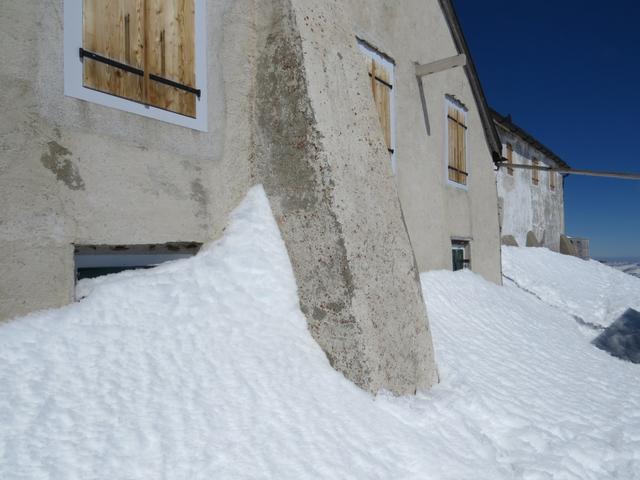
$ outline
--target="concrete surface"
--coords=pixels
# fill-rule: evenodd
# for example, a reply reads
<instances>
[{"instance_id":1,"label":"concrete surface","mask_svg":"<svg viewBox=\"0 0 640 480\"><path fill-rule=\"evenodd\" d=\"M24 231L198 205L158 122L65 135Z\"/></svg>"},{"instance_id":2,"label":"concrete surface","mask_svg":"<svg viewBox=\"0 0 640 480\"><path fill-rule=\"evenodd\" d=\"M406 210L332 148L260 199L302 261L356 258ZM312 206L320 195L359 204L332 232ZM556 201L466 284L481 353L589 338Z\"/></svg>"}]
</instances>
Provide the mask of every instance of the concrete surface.
<instances>
[{"instance_id":1,"label":"concrete surface","mask_svg":"<svg viewBox=\"0 0 640 480\"><path fill-rule=\"evenodd\" d=\"M264 184L289 252L298 284L301 306L307 317L311 333L322 347L333 366L362 388L374 392L384 389L399 394L412 394L419 388L427 388L437 381L430 334L414 256L404 223L387 153L383 144L364 63L348 24L341 22L346 16L340 3L317 4L309 0L278 0L259 5L260 32L256 111L256 179Z\"/></svg>"},{"instance_id":2,"label":"concrete surface","mask_svg":"<svg viewBox=\"0 0 640 480\"><path fill-rule=\"evenodd\" d=\"M61 306L73 300L73 244L127 244L190 241L202 242L218 236L226 224L228 212L236 205L250 185L251 125L255 32L252 0L210 2L208 9L208 50L217 53L209 56L208 76L210 132L200 132L63 96L63 0L44 2L29 0L7 3L0 13L0 39L4 51L0 79L0 103L3 113L0 117L0 266L0 320L43 308Z\"/></svg>"}]
</instances>

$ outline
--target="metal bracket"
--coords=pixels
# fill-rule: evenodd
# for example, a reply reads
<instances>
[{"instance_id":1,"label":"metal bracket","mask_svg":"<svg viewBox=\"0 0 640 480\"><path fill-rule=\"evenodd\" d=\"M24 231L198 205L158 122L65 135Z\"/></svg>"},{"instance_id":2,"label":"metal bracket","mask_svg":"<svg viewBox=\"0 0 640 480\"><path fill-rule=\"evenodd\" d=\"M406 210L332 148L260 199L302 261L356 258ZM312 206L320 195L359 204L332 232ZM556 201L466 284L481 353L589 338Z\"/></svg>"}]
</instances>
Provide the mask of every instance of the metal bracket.
<instances>
[{"instance_id":1,"label":"metal bracket","mask_svg":"<svg viewBox=\"0 0 640 480\"><path fill-rule=\"evenodd\" d=\"M465 54L461 54L422 65L416 65L416 76L421 77L458 67L466 66L467 62L467 58Z\"/></svg>"}]
</instances>

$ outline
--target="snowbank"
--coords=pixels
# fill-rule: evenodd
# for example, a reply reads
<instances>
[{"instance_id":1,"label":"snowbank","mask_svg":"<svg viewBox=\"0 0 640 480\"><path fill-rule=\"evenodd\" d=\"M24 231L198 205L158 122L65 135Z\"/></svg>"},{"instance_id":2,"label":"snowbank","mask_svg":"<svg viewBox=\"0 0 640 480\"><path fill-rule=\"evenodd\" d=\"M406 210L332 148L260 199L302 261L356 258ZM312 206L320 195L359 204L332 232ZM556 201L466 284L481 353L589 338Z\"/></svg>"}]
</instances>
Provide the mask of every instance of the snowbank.
<instances>
[{"instance_id":1,"label":"snowbank","mask_svg":"<svg viewBox=\"0 0 640 480\"><path fill-rule=\"evenodd\" d=\"M568 316L513 287L498 287L469 272L437 272L422 276L443 383L413 398L371 397L335 372L309 334L297 301L296 288L288 257L262 189L255 187L234 215L224 238L193 258L146 270L115 275L91 284L84 301L59 310L37 313L0 327L0 477L4 479L232 479L255 478L296 479L449 479L640 478L640 396L637 366L620 361L591 346Z\"/></svg>"},{"instance_id":2,"label":"snowbank","mask_svg":"<svg viewBox=\"0 0 640 480\"><path fill-rule=\"evenodd\" d=\"M613 262L605 261L601 262L611 267L633 276L640 278L640 263L636 262Z\"/></svg>"},{"instance_id":3,"label":"snowbank","mask_svg":"<svg viewBox=\"0 0 640 480\"><path fill-rule=\"evenodd\" d=\"M629 308L640 310L640 279L626 274L594 260L585 261L574 257L559 254L544 248L522 248L505 246L502 250L503 268L503 275L520 287L534 294L545 302L577 317L586 323L607 327Z\"/></svg>"}]
</instances>

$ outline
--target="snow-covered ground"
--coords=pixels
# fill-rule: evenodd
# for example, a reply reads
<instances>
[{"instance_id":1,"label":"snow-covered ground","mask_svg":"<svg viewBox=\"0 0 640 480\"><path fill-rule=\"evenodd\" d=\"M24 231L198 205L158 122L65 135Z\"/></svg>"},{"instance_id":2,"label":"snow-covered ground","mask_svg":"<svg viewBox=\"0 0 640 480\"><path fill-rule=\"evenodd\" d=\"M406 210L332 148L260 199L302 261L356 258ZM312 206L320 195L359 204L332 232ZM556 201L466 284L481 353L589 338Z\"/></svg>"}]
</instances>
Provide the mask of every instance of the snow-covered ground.
<instances>
[{"instance_id":1,"label":"snow-covered ground","mask_svg":"<svg viewBox=\"0 0 640 480\"><path fill-rule=\"evenodd\" d=\"M603 327L607 327L629 308L640 310L640 279L629 275L594 260L585 261L577 258L557 254L545 248L531 248L503 247L502 251L503 273L507 281L511 281L542 299L547 303L573 315L587 323Z\"/></svg>"},{"instance_id":2,"label":"snow-covered ground","mask_svg":"<svg viewBox=\"0 0 640 480\"><path fill-rule=\"evenodd\" d=\"M436 272L422 275L441 378L441 384L414 397L369 396L335 372L309 334L297 302L295 282L286 252L262 189L255 187L235 213L224 238L194 257L148 270L124 273L82 285L87 298L66 308L37 313L0 326L0 479L305 479L573 479L640 479L640 409L639 366L617 360L590 345L588 335L570 316L512 285L499 287L469 272ZM557 257L559 275L567 273ZM512 252L512 266L517 263L518 252Z\"/></svg>"}]
</instances>

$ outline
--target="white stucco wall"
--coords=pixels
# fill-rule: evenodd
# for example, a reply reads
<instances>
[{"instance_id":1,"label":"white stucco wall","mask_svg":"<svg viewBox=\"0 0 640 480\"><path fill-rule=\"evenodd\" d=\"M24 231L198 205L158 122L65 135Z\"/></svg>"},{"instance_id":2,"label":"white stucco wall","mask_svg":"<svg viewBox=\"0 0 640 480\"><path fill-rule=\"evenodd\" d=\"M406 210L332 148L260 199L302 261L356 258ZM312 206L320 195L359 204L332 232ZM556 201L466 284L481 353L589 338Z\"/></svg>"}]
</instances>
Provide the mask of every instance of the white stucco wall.
<instances>
[{"instance_id":1,"label":"white stucco wall","mask_svg":"<svg viewBox=\"0 0 640 480\"><path fill-rule=\"evenodd\" d=\"M555 191L550 188L549 172L539 171L539 185L534 185L532 181L532 171L524 169L513 169L513 174L508 174L508 170L505 165L497 174L499 203L501 208L501 228L503 236L512 235L520 246L526 246L528 232L533 232L538 242L542 245L555 251L559 251L560 237L564 232L564 214L563 177L557 173ZM540 166L555 166L553 161L518 136L499 127L498 131L503 142L503 156L506 157L506 145L511 144L513 148L513 163L531 165L534 158L540 161Z\"/></svg>"},{"instance_id":2,"label":"white stucco wall","mask_svg":"<svg viewBox=\"0 0 640 480\"><path fill-rule=\"evenodd\" d=\"M73 286L73 244L121 244L202 241L216 237L227 222L227 214L243 196L250 183L251 121L255 39L252 0L224 0L207 3L207 86L209 100L206 104L208 131L202 132L64 96L64 0L5 2L0 19L0 42L4 49L0 80L0 142L0 320L40 308L60 306L71 301Z\"/></svg>"},{"instance_id":3,"label":"white stucco wall","mask_svg":"<svg viewBox=\"0 0 640 480\"><path fill-rule=\"evenodd\" d=\"M452 268L451 238L470 239L472 269L494 282L501 283L500 246L496 185L492 159L478 111L466 73L461 67L427 76L422 81L426 110L423 109L420 87L415 75L415 63L424 64L458 54L443 13L437 0L409 0L402 2L387 0L350 0L344 3L349 9L355 34L391 58L396 64L394 88L397 112L396 180L403 210L420 271ZM447 183L446 119L445 100L447 95L453 96L468 108L467 162L469 174L467 189L462 189Z\"/></svg>"}]
</instances>

